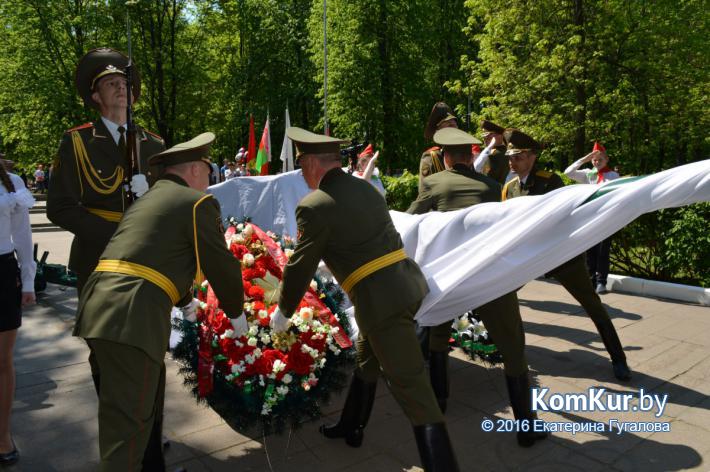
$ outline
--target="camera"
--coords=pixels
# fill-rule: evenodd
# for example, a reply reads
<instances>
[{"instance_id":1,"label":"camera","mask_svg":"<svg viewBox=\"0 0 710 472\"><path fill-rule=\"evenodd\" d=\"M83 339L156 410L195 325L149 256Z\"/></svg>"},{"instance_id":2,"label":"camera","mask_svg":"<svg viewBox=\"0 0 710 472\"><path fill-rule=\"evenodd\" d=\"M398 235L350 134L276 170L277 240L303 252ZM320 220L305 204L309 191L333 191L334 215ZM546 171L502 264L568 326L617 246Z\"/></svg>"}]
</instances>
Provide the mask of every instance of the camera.
<instances>
[{"instance_id":1,"label":"camera","mask_svg":"<svg viewBox=\"0 0 710 472\"><path fill-rule=\"evenodd\" d=\"M353 140L349 146L340 150L341 157L348 159L348 170L351 174L356 170L357 166L357 157L360 152L367 146L368 142L358 143L357 141Z\"/></svg>"}]
</instances>

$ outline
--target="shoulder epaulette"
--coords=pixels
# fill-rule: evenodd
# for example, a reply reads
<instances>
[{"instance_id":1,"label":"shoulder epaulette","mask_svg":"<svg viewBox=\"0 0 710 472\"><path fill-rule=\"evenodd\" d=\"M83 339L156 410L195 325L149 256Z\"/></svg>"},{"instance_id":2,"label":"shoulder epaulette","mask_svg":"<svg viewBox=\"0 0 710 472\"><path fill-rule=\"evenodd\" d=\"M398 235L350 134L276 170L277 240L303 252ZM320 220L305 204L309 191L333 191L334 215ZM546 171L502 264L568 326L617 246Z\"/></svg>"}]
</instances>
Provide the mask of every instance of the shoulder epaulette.
<instances>
[{"instance_id":1,"label":"shoulder epaulette","mask_svg":"<svg viewBox=\"0 0 710 472\"><path fill-rule=\"evenodd\" d=\"M92 122L88 122L88 123L83 124L67 130L66 129L65 133L69 133L83 129L90 129L94 127L93 123Z\"/></svg>"},{"instance_id":2,"label":"shoulder epaulette","mask_svg":"<svg viewBox=\"0 0 710 472\"><path fill-rule=\"evenodd\" d=\"M164 142L163 138L155 133L152 132L146 129L144 129L145 132L158 140L162 142Z\"/></svg>"},{"instance_id":3,"label":"shoulder epaulette","mask_svg":"<svg viewBox=\"0 0 710 472\"><path fill-rule=\"evenodd\" d=\"M501 201L503 201L507 200L507 191L510 186L514 183L518 181L519 181L519 176L516 175L516 176L511 179L507 182L505 184L502 188L501 195Z\"/></svg>"},{"instance_id":4,"label":"shoulder epaulette","mask_svg":"<svg viewBox=\"0 0 710 472\"><path fill-rule=\"evenodd\" d=\"M545 178L550 178L553 174L553 173L543 170L539 170L536 172L536 176L539 176Z\"/></svg>"}]
</instances>

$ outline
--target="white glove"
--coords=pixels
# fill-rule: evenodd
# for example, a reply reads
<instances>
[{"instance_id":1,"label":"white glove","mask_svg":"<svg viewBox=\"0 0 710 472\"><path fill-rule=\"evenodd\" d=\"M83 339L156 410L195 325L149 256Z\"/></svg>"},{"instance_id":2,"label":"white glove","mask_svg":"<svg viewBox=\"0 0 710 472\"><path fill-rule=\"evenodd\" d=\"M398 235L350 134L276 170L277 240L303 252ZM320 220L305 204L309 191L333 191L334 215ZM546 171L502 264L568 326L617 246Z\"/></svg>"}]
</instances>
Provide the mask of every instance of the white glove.
<instances>
[{"instance_id":1,"label":"white glove","mask_svg":"<svg viewBox=\"0 0 710 472\"><path fill-rule=\"evenodd\" d=\"M236 337L242 337L247 333L249 329L247 319L245 313L239 316L240 317L230 319L234 332Z\"/></svg>"},{"instance_id":2,"label":"white glove","mask_svg":"<svg viewBox=\"0 0 710 472\"><path fill-rule=\"evenodd\" d=\"M131 190L137 197L141 197L143 195L148 191L149 187L145 175L141 174L134 174L130 182L130 186Z\"/></svg>"},{"instance_id":3,"label":"white glove","mask_svg":"<svg viewBox=\"0 0 710 472\"><path fill-rule=\"evenodd\" d=\"M290 319L284 316L278 306L273 312L271 316L270 326L273 332L278 333L285 332L290 324Z\"/></svg>"},{"instance_id":4,"label":"white glove","mask_svg":"<svg viewBox=\"0 0 710 472\"><path fill-rule=\"evenodd\" d=\"M180 308L183 315L183 319L191 322L195 322L196 318L197 310L200 305L199 299L193 298L189 304L185 306Z\"/></svg>"}]
</instances>

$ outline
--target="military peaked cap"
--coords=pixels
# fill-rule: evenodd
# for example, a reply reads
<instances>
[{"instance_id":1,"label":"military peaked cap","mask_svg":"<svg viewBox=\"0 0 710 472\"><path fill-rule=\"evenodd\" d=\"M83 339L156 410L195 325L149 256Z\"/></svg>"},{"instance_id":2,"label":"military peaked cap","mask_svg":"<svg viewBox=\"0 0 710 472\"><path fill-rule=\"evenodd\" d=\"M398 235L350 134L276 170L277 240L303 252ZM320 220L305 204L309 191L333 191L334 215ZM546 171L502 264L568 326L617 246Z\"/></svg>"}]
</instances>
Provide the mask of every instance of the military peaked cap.
<instances>
[{"instance_id":1,"label":"military peaked cap","mask_svg":"<svg viewBox=\"0 0 710 472\"><path fill-rule=\"evenodd\" d=\"M209 132L205 132L186 142L178 144L149 158L149 163L151 167L157 167L159 176L166 167L194 161L202 161L209 165L211 170L211 162L209 158L210 145L214 141L215 137L214 133Z\"/></svg>"},{"instance_id":2,"label":"military peaked cap","mask_svg":"<svg viewBox=\"0 0 710 472\"><path fill-rule=\"evenodd\" d=\"M443 128L435 133L433 137L434 142L442 146L446 150L457 152L472 153L472 145L481 144L481 141L464 131L457 128Z\"/></svg>"},{"instance_id":3,"label":"military peaked cap","mask_svg":"<svg viewBox=\"0 0 710 472\"><path fill-rule=\"evenodd\" d=\"M526 134L516 129L509 129L505 130L504 137L507 144L507 148L506 155L513 155L528 151L532 151L536 153L541 151L541 144Z\"/></svg>"},{"instance_id":4,"label":"military peaked cap","mask_svg":"<svg viewBox=\"0 0 710 472\"><path fill-rule=\"evenodd\" d=\"M95 89L96 85L101 78L114 74L126 75L125 69L128 64L129 60L127 56L119 51L109 48L104 47L91 50L82 57L77 66L76 73L76 86L79 94L86 104L98 110L98 105L91 96ZM134 100L137 100L140 95L141 84L140 79L140 75L134 64L132 67L132 81L133 83L132 92Z\"/></svg>"},{"instance_id":5,"label":"military peaked cap","mask_svg":"<svg viewBox=\"0 0 710 472\"><path fill-rule=\"evenodd\" d=\"M338 154L340 150L340 145L348 142L348 141L324 135L316 134L298 127L289 127L286 131L287 136L294 142L297 150L297 159L306 154Z\"/></svg>"},{"instance_id":6,"label":"military peaked cap","mask_svg":"<svg viewBox=\"0 0 710 472\"><path fill-rule=\"evenodd\" d=\"M484 119L481 123L481 128L483 131L482 135L485 136L492 133L499 134L504 134L505 130L504 128L492 122Z\"/></svg>"}]
</instances>

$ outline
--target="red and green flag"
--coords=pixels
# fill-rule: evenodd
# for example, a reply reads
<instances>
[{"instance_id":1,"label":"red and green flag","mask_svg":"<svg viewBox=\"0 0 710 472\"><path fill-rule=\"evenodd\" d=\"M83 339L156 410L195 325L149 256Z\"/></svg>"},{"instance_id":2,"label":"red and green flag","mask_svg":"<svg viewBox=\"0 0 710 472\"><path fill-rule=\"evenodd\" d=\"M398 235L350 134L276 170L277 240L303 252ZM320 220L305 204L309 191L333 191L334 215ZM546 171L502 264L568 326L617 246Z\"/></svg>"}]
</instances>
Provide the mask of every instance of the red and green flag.
<instances>
[{"instance_id":1,"label":"red and green flag","mask_svg":"<svg viewBox=\"0 0 710 472\"><path fill-rule=\"evenodd\" d=\"M267 116L264 128L254 166L255 171L255 175L269 175L269 163L271 159L270 125L268 113Z\"/></svg>"}]
</instances>

